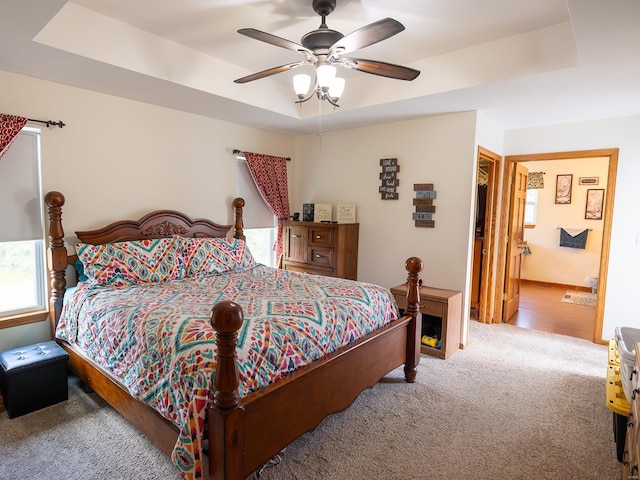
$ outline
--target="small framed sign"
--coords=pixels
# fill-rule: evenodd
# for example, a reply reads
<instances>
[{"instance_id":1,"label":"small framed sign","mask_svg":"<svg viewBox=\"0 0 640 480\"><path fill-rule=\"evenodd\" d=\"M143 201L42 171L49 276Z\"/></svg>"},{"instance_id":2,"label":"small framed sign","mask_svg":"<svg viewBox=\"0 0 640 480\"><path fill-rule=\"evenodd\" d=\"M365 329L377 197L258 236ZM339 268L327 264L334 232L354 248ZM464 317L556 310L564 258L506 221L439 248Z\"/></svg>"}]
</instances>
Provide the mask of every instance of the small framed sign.
<instances>
[{"instance_id":1,"label":"small framed sign","mask_svg":"<svg viewBox=\"0 0 640 480\"><path fill-rule=\"evenodd\" d=\"M332 222L332 204L316 203L314 206L314 222Z\"/></svg>"},{"instance_id":2,"label":"small framed sign","mask_svg":"<svg viewBox=\"0 0 640 480\"><path fill-rule=\"evenodd\" d=\"M579 177L579 185L598 185L599 183L599 177Z\"/></svg>"},{"instance_id":3,"label":"small framed sign","mask_svg":"<svg viewBox=\"0 0 640 480\"><path fill-rule=\"evenodd\" d=\"M337 205L337 223L356 223L356 205Z\"/></svg>"}]
</instances>

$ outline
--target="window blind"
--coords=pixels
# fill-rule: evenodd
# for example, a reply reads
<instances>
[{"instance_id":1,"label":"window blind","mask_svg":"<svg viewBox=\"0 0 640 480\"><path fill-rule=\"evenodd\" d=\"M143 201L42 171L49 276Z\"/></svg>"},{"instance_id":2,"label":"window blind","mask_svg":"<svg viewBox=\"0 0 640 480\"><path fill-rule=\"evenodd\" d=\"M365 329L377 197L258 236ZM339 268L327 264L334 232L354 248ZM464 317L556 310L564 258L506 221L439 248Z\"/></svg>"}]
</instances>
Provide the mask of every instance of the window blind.
<instances>
[{"instance_id":1,"label":"window blind","mask_svg":"<svg viewBox=\"0 0 640 480\"><path fill-rule=\"evenodd\" d=\"M26 127L20 132L7 152L0 161L0 242L32 240L43 240L43 207L41 191L41 183L39 163L40 141L40 130Z\"/></svg>"}]
</instances>

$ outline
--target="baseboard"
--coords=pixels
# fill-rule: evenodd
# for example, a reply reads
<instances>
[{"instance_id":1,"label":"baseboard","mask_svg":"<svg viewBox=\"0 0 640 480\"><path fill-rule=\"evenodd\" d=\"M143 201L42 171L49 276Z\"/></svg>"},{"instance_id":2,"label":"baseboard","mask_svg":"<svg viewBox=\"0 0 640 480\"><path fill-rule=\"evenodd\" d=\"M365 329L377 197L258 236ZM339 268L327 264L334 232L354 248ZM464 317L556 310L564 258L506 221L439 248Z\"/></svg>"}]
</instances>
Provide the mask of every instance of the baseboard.
<instances>
[{"instance_id":1,"label":"baseboard","mask_svg":"<svg viewBox=\"0 0 640 480\"><path fill-rule=\"evenodd\" d=\"M585 286L579 286L562 284L549 282L539 281L535 280L521 279L521 283L525 283L531 285L536 285L544 287L552 288L563 288L569 290L581 291L586 292L592 292L591 287Z\"/></svg>"}]
</instances>

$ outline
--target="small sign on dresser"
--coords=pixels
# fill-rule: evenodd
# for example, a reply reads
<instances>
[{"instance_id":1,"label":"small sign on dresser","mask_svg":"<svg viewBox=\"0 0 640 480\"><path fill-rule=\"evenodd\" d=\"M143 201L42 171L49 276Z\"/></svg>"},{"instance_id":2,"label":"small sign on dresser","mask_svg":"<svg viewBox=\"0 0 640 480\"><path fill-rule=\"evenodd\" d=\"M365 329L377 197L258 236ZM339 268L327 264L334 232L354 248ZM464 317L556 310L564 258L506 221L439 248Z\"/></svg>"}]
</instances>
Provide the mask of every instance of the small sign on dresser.
<instances>
[{"instance_id":1,"label":"small sign on dresser","mask_svg":"<svg viewBox=\"0 0 640 480\"><path fill-rule=\"evenodd\" d=\"M316 203L314 206L314 222L332 222L332 204Z\"/></svg>"},{"instance_id":2,"label":"small sign on dresser","mask_svg":"<svg viewBox=\"0 0 640 480\"><path fill-rule=\"evenodd\" d=\"M356 223L356 205L337 205L337 223Z\"/></svg>"},{"instance_id":3,"label":"small sign on dresser","mask_svg":"<svg viewBox=\"0 0 640 480\"><path fill-rule=\"evenodd\" d=\"M302 220L311 222L314 221L314 204L310 203L304 203L303 206L303 216Z\"/></svg>"}]
</instances>

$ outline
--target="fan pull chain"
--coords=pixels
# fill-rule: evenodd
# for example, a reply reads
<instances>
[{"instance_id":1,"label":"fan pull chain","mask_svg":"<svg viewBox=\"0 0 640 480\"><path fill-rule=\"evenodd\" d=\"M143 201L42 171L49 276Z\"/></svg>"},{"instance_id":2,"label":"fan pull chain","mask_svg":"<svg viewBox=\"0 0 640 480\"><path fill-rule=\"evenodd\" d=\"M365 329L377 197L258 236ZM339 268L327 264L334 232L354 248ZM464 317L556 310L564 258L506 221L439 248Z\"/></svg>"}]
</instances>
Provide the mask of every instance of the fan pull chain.
<instances>
[{"instance_id":1,"label":"fan pull chain","mask_svg":"<svg viewBox=\"0 0 640 480\"><path fill-rule=\"evenodd\" d=\"M318 148L321 149L322 145L322 102L320 99L318 102L318 130L316 136L318 139Z\"/></svg>"}]
</instances>

